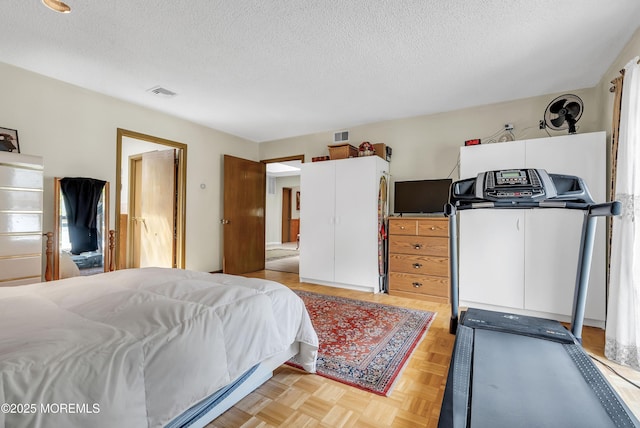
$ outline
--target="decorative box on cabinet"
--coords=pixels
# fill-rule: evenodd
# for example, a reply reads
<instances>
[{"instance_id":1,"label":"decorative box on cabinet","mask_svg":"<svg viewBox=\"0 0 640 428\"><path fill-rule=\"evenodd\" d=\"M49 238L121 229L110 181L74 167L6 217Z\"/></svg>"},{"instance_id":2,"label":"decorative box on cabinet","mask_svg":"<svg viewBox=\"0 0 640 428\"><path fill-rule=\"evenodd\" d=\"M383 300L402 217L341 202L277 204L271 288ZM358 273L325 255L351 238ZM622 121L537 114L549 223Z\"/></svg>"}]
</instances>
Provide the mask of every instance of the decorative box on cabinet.
<instances>
[{"instance_id":1,"label":"decorative box on cabinet","mask_svg":"<svg viewBox=\"0 0 640 428\"><path fill-rule=\"evenodd\" d=\"M41 282L42 262L42 220L43 198L43 162L41 157L25 155L9 152L0 152L0 286L10 286Z\"/></svg>"},{"instance_id":2,"label":"decorative box on cabinet","mask_svg":"<svg viewBox=\"0 0 640 428\"><path fill-rule=\"evenodd\" d=\"M449 240L448 219L437 217L402 217L389 219L389 294L406 297L422 299L448 303L449 299Z\"/></svg>"}]
</instances>

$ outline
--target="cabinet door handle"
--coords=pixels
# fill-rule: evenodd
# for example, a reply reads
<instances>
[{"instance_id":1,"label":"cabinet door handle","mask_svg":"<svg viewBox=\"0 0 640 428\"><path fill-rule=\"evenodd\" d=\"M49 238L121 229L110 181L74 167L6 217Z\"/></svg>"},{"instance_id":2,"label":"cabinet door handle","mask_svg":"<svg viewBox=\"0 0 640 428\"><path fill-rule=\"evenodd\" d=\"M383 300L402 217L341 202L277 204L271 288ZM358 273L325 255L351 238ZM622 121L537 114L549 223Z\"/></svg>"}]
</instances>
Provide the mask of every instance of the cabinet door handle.
<instances>
[{"instance_id":1,"label":"cabinet door handle","mask_svg":"<svg viewBox=\"0 0 640 428\"><path fill-rule=\"evenodd\" d=\"M419 282L413 282L412 285L415 288L420 288L423 284Z\"/></svg>"},{"instance_id":2,"label":"cabinet door handle","mask_svg":"<svg viewBox=\"0 0 640 428\"><path fill-rule=\"evenodd\" d=\"M415 250L421 249L423 245L419 243L417 243L413 245Z\"/></svg>"},{"instance_id":3,"label":"cabinet door handle","mask_svg":"<svg viewBox=\"0 0 640 428\"><path fill-rule=\"evenodd\" d=\"M415 269L418 269L422 267L422 264L420 263L414 263L413 266Z\"/></svg>"}]
</instances>

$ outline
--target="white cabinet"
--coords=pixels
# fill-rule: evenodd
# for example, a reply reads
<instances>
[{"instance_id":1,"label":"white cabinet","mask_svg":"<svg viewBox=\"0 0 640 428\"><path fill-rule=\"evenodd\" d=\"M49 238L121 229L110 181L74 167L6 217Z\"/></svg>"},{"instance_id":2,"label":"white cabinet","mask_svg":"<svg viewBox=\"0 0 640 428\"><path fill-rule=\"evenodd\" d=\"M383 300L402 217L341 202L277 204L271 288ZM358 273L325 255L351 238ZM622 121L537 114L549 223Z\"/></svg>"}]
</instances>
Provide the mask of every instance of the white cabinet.
<instances>
[{"instance_id":1,"label":"white cabinet","mask_svg":"<svg viewBox=\"0 0 640 428\"><path fill-rule=\"evenodd\" d=\"M42 261L42 221L43 199L43 162L41 157L5 152L0 152L0 286L10 286L27 284L41 281Z\"/></svg>"},{"instance_id":2,"label":"white cabinet","mask_svg":"<svg viewBox=\"0 0 640 428\"><path fill-rule=\"evenodd\" d=\"M379 224L378 219L378 197L381 177L388 172L388 162L376 156L364 157L302 164L300 183L301 200L300 223L300 281L374 292L379 290L378 248Z\"/></svg>"},{"instance_id":3,"label":"white cabinet","mask_svg":"<svg viewBox=\"0 0 640 428\"><path fill-rule=\"evenodd\" d=\"M582 211L547 209L533 210L478 210L460 212L460 295L461 305L516 312L568 321L572 309L583 217ZM606 201L606 144L604 132L597 132L461 148L460 178L471 178L481 171L510 168L540 168L552 173L575 175L584 179L595 202ZM590 276L585 323L603 327L605 318L605 220L599 217Z\"/></svg>"}]
</instances>

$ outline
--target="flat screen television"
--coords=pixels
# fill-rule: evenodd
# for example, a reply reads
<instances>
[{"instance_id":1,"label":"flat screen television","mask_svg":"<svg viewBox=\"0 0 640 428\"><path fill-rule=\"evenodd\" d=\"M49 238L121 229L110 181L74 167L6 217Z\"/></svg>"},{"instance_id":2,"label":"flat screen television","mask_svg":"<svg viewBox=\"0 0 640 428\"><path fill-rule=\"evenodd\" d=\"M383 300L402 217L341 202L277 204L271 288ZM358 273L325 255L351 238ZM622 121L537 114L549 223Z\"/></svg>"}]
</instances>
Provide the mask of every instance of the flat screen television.
<instances>
[{"instance_id":1,"label":"flat screen television","mask_svg":"<svg viewBox=\"0 0 640 428\"><path fill-rule=\"evenodd\" d=\"M403 181L396 181L394 185L394 214L400 214L444 213L444 205L448 202L449 189L453 179L431 179L429 180Z\"/></svg>"}]
</instances>

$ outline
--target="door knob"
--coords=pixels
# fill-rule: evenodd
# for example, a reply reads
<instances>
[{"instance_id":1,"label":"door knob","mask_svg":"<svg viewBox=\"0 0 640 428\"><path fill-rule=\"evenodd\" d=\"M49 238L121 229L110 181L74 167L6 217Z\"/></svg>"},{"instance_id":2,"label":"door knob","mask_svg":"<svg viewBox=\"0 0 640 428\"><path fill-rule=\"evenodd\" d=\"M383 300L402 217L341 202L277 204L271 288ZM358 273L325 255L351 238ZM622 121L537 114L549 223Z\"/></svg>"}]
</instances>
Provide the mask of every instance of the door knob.
<instances>
[{"instance_id":1,"label":"door knob","mask_svg":"<svg viewBox=\"0 0 640 428\"><path fill-rule=\"evenodd\" d=\"M230 222L229 220L225 219L221 219L220 222L221 224L226 225L224 224L229 224Z\"/></svg>"}]
</instances>

